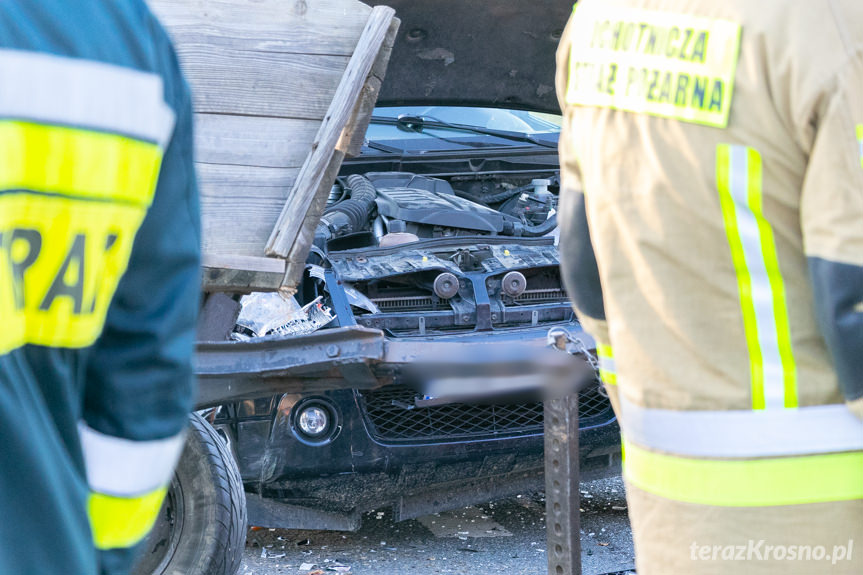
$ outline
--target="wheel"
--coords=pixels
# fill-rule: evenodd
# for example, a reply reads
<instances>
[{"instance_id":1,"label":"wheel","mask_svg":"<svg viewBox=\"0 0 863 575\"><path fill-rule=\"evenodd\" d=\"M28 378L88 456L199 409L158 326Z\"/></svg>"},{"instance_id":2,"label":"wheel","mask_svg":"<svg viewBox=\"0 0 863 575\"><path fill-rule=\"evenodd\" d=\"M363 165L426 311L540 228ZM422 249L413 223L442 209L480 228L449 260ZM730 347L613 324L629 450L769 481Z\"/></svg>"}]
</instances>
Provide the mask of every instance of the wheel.
<instances>
[{"instance_id":1,"label":"wheel","mask_svg":"<svg viewBox=\"0 0 863 575\"><path fill-rule=\"evenodd\" d=\"M237 465L224 440L203 418L193 413L190 417L190 427L184 450L176 470L159 517L145 543L133 575L234 575L239 568L245 544L247 516L245 494Z\"/></svg>"}]
</instances>

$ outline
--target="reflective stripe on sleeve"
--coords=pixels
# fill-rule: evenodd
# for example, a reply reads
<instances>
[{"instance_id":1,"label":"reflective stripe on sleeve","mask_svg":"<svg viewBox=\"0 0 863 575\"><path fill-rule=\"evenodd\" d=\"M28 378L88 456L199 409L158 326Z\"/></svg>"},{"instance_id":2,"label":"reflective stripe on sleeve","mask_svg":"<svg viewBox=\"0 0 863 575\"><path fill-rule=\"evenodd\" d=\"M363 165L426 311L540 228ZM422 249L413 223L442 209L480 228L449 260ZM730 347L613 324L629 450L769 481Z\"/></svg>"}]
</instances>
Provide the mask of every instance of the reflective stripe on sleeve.
<instances>
[{"instance_id":1,"label":"reflective stripe on sleeve","mask_svg":"<svg viewBox=\"0 0 863 575\"><path fill-rule=\"evenodd\" d=\"M136 441L105 435L89 427L83 423L79 423L79 431L89 484L92 491L118 497L132 497L150 493L167 485L184 446L185 433L165 439L150 441Z\"/></svg>"},{"instance_id":2,"label":"reflective stripe on sleeve","mask_svg":"<svg viewBox=\"0 0 863 575\"><path fill-rule=\"evenodd\" d=\"M141 496L133 498L120 498L92 492L87 503L94 545L99 550L130 548L143 540L152 528L157 518L167 490L163 487Z\"/></svg>"},{"instance_id":3,"label":"reflective stripe on sleeve","mask_svg":"<svg viewBox=\"0 0 863 575\"><path fill-rule=\"evenodd\" d=\"M164 149L172 134L175 120L173 110L164 102L164 87L162 78L155 74L109 64L36 52L2 49L0 53L0 106L0 117L72 126L127 135L134 138L156 143Z\"/></svg>"},{"instance_id":4,"label":"reflective stripe on sleeve","mask_svg":"<svg viewBox=\"0 0 863 575\"><path fill-rule=\"evenodd\" d=\"M88 200L124 202L146 207L151 204L155 192L163 153L156 145L116 135L85 130L15 121L0 121L0 194L4 190L27 190Z\"/></svg>"},{"instance_id":5,"label":"reflective stripe on sleeve","mask_svg":"<svg viewBox=\"0 0 863 575\"><path fill-rule=\"evenodd\" d=\"M720 145L717 151L717 183L724 222L737 278L744 327L750 362L752 404L754 409L796 407L798 403L796 368L792 349L784 285L780 270L772 228L763 213L762 174L761 158L756 150L742 146Z\"/></svg>"},{"instance_id":6,"label":"reflective stripe on sleeve","mask_svg":"<svg viewBox=\"0 0 863 575\"><path fill-rule=\"evenodd\" d=\"M621 394L620 401L622 415L619 421L629 441L653 450L688 456L711 458L741 458L797 455L851 451L863 451L863 423L855 417L845 405L831 405L802 407L797 409L730 411L679 411L640 407Z\"/></svg>"},{"instance_id":7,"label":"reflective stripe on sleeve","mask_svg":"<svg viewBox=\"0 0 863 575\"><path fill-rule=\"evenodd\" d=\"M596 349L599 362L599 371L601 380L608 385L617 385L617 374L616 365L613 353L612 347L607 345L598 344Z\"/></svg>"},{"instance_id":8,"label":"reflective stripe on sleeve","mask_svg":"<svg viewBox=\"0 0 863 575\"><path fill-rule=\"evenodd\" d=\"M625 447L626 457L624 472L627 481L644 491L672 500L711 506L758 507L855 500L863 498L863 452L855 452L769 459L735 460L711 460L686 458L652 452L634 444L627 434Z\"/></svg>"}]
</instances>

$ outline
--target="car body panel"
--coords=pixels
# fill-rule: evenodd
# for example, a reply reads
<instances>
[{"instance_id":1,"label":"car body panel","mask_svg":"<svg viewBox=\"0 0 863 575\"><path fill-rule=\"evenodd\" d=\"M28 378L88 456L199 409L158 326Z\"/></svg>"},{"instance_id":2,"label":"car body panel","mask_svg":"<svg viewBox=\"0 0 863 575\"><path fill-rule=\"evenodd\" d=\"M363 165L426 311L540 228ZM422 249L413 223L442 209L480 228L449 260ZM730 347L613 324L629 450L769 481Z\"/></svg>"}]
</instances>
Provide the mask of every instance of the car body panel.
<instances>
[{"instance_id":1,"label":"car body panel","mask_svg":"<svg viewBox=\"0 0 863 575\"><path fill-rule=\"evenodd\" d=\"M501 107L559 113L559 106L555 93L555 53L565 26L574 6L573 0L435 0L371 0L369 5L387 5L393 7L401 21L400 31L392 53L386 78L378 101L379 105L416 105L421 104Z\"/></svg>"}]
</instances>

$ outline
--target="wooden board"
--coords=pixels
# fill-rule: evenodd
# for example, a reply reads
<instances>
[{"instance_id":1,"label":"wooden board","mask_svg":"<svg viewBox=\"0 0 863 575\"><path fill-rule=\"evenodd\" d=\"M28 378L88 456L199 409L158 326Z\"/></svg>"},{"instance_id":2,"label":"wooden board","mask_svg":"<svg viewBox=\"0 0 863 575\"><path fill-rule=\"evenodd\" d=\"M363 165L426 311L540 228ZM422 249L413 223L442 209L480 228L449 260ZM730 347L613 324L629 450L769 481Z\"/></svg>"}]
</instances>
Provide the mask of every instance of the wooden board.
<instances>
[{"instance_id":1,"label":"wooden board","mask_svg":"<svg viewBox=\"0 0 863 575\"><path fill-rule=\"evenodd\" d=\"M297 178L313 151L316 139L373 10L356 0L148 0L151 7L173 38L183 70L192 88L196 117L196 150L203 216L204 288L210 290L231 290L278 289L277 272L285 268L284 260L262 265L266 243L296 184Z\"/></svg>"},{"instance_id":2,"label":"wooden board","mask_svg":"<svg viewBox=\"0 0 863 575\"><path fill-rule=\"evenodd\" d=\"M273 230L266 247L267 254L286 258L300 234L306 215L315 204L315 196L324 193L325 175L331 175L334 179L332 160L334 152L354 112L361 104L362 90L387 37L394 15L394 10L380 5L373 10L355 51L346 69L343 79L333 97L325 117L312 145L312 151L297 176L297 183Z\"/></svg>"}]
</instances>

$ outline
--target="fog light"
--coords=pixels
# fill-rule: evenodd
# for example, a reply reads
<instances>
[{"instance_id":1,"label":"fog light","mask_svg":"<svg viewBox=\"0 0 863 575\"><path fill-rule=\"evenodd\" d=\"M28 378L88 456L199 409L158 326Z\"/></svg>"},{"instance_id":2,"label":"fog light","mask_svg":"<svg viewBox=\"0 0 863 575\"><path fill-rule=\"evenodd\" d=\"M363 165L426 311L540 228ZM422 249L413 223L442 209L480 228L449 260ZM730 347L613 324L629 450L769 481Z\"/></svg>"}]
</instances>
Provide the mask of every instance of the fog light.
<instances>
[{"instance_id":1,"label":"fog light","mask_svg":"<svg viewBox=\"0 0 863 575\"><path fill-rule=\"evenodd\" d=\"M297 420L297 424L301 432L312 438L316 438L322 436L329 430L330 424L330 416L328 412L325 408L318 406L310 406L301 410Z\"/></svg>"}]
</instances>

